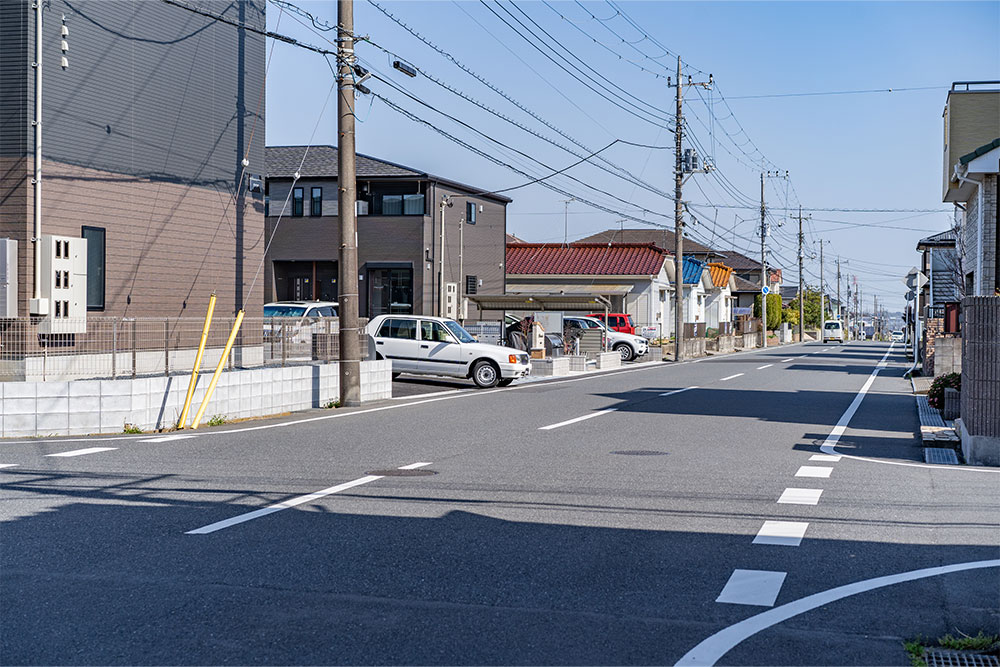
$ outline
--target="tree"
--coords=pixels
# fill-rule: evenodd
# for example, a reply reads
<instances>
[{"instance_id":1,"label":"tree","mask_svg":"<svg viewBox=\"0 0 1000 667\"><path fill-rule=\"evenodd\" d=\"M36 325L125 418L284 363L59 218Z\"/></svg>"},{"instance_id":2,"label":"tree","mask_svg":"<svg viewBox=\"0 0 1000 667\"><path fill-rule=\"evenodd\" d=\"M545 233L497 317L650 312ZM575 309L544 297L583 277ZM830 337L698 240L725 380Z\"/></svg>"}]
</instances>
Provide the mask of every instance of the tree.
<instances>
[{"instance_id":1,"label":"tree","mask_svg":"<svg viewBox=\"0 0 1000 667\"><path fill-rule=\"evenodd\" d=\"M770 330L776 329L780 326L782 319L782 308L780 295L775 293L771 293L767 295L767 328ZM754 317L761 318L761 294L755 295L754 308Z\"/></svg>"},{"instance_id":2,"label":"tree","mask_svg":"<svg viewBox=\"0 0 1000 667\"><path fill-rule=\"evenodd\" d=\"M793 328L797 326L799 322L799 315L797 302L793 302L794 306L790 305L782 310L782 322L790 324Z\"/></svg>"},{"instance_id":3,"label":"tree","mask_svg":"<svg viewBox=\"0 0 1000 667\"><path fill-rule=\"evenodd\" d=\"M821 324L820 305L820 291L806 287L805 292L806 294L804 304L805 326L808 328L820 328ZM795 310L795 322L798 323L798 318L799 300L797 298L789 304L788 310Z\"/></svg>"}]
</instances>

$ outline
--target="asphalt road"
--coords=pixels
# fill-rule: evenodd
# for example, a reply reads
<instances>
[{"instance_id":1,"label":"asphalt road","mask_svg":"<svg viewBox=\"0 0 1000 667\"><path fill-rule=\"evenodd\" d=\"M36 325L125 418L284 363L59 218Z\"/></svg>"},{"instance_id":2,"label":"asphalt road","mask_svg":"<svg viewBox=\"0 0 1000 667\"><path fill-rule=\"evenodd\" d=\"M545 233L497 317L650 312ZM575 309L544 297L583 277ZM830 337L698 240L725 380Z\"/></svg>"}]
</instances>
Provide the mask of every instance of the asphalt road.
<instances>
[{"instance_id":1,"label":"asphalt road","mask_svg":"<svg viewBox=\"0 0 1000 667\"><path fill-rule=\"evenodd\" d=\"M481 391L413 382L419 395L353 410L319 411L198 431L193 437L167 439L162 436L0 441L0 473L0 661L4 664L668 664L908 664L903 638L997 629L1000 621L1000 471L922 465L915 436L918 424L901 353L885 344L860 342L842 346L811 344L679 364L640 365L610 373Z\"/></svg>"}]
</instances>

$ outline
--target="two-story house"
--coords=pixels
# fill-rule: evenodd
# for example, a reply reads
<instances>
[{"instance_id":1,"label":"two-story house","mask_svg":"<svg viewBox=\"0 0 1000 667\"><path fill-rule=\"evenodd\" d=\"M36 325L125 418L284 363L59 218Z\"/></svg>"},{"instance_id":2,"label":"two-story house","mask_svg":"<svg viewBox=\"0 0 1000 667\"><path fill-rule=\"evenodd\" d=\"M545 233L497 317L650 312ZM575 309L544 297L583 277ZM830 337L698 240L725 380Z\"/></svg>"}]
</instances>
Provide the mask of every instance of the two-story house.
<instances>
[{"instance_id":1,"label":"two-story house","mask_svg":"<svg viewBox=\"0 0 1000 667\"><path fill-rule=\"evenodd\" d=\"M462 318L465 297L481 293L504 294L505 272L506 208L509 198L377 158L357 154L357 186L359 291L360 315L371 318L384 313L440 314ZM338 151L335 146L267 146L265 301L309 299L337 301L338 290L339 220L337 171Z\"/></svg>"}]
</instances>

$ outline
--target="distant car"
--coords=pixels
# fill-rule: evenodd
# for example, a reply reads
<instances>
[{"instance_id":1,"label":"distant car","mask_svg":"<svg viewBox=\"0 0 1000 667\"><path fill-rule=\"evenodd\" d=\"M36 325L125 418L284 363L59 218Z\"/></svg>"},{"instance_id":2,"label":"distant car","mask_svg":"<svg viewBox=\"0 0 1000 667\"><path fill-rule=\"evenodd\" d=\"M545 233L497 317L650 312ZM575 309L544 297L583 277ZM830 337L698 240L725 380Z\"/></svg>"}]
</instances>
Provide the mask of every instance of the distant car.
<instances>
[{"instance_id":1,"label":"distant car","mask_svg":"<svg viewBox=\"0 0 1000 667\"><path fill-rule=\"evenodd\" d=\"M283 341L289 344L301 346L311 344L312 324L315 319L329 317L337 317L339 302L327 301L280 301L264 304L263 313L265 318L282 318L275 322L265 323L263 327L263 338L265 343L277 343Z\"/></svg>"},{"instance_id":2,"label":"distant car","mask_svg":"<svg viewBox=\"0 0 1000 667\"><path fill-rule=\"evenodd\" d=\"M834 341L841 343L844 343L844 330L842 322L839 320L827 320L824 325L823 334L823 342Z\"/></svg>"},{"instance_id":3,"label":"distant car","mask_svg":"<svg viewBox=\"0 0 1000 667\"><path fill-rule=\"evenodd\" d=\"M479 387L507 386L517 379L527 376L531 369L529 355L519 349L480 343L456 321L440 317L389 314L377 316L366 326L366 332L375 339L376 358L391 360L393 377L401 373L469 378Z\"/></svg>"},{"instance_id":4,"label":"distant car","mask_svg":"<svg viewBox=\"0 0 1000 667\"><path fill-rule=\"evenodd\" d=\"M904 331L898 330L891 333L893 343L894 342L903 342L905 339Z\"/></svg>"},{"instance_id":5,"label":"distant car","mask_svg":"<svg viewBox=\"0 0 1000 667\"><path fill-rule=\"evenodd\" d=\"M647 354L648 350L648 342L645 338L631 334L623 333L607 329L602 320L594 317L566 316L563 321L569 326L585 329L598 328L604 330L609 348L619 353L623 361L631 361L640 356Z\"/></svg>"},{"instance_id":6,"label":"distant car","mask_svg":"<svg viewBox=\"0 0 1000 667\"><path fill-rule=\"evenodd\" d=\"M636 334L635 326L631 316L624 313L608 313L608 325L610 329L618 332L632 335ZM593 313L587 316L603 321L605 317L604 313Z\"/></svg>"}]
</instances>

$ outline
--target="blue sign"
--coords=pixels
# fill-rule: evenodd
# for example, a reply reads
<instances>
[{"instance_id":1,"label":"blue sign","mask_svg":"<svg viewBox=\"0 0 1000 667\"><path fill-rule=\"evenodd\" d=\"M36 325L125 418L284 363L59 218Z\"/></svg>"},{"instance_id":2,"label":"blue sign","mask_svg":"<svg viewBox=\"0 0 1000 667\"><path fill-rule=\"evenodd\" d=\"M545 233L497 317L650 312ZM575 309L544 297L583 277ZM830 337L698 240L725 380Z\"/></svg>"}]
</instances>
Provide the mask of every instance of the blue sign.
<instances>
[{"instance_id":1,"label":"blue sign","mask_svg":"<svg viewBox=\"0 0 1000 667\"><path fill-rule=\"evenodd\" d=\"M769 287L765 286L764 285L761 289L762 294L766 295L770 293Z\"/></svg>"}]
</instances>

